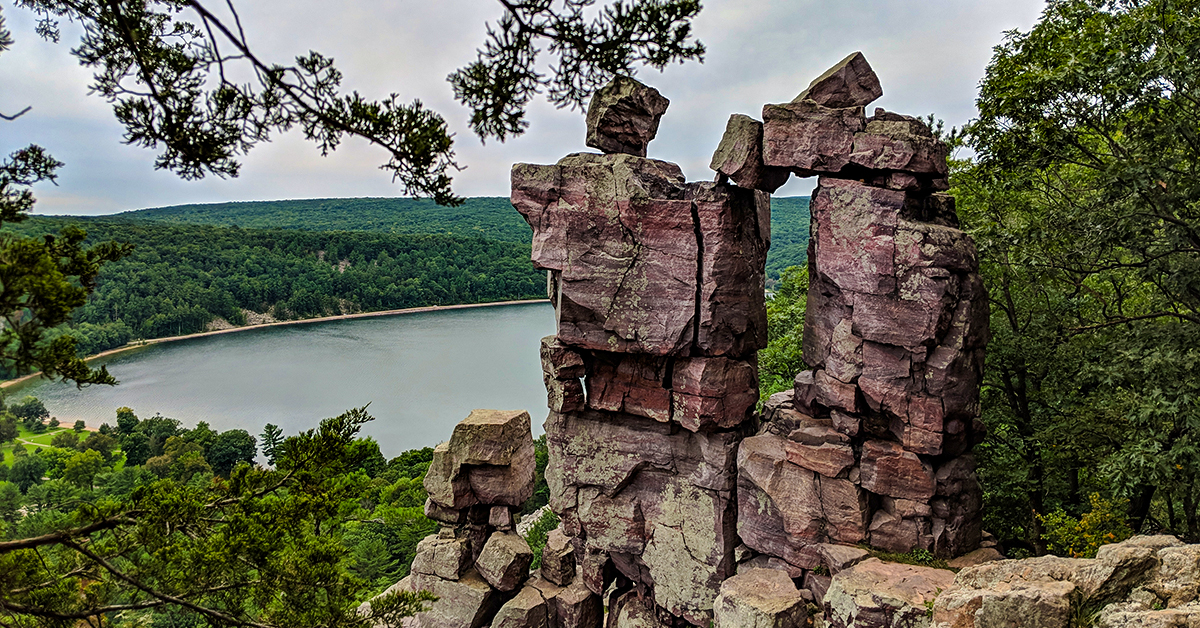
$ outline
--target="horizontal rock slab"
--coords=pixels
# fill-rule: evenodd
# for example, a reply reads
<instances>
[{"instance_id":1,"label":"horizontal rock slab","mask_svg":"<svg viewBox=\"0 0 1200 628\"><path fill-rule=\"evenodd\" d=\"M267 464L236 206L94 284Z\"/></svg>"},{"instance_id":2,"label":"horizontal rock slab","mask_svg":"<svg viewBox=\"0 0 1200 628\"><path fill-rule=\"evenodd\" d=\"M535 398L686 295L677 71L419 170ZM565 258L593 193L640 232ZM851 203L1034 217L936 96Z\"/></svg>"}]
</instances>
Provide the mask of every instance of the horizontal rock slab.
<instances>
[{"instance_id":1,"label":"horizontal rock slab","mask_svg":"<svg viewBox=\"0 0 1200 628\"><path fill-rule=\"evenodd\" d=\"M879 98L883 93L877 76L861 52L854 52L812 81L807 89L796 97L795 101L809 100L827 107L862 107Z\"/></svg>"},{"instance_id":2,"label":"horizontal rock slab","mask_svg":"<svg viewBox=\"0 0 1200 628\"><path fill-rule=\"evenodd\" d=\"M788 575L782 571L767 569L753 569L725 580L722 584L714 606L714 616L713 627L718 628L800 628L807 623L808 615L805 600Z\"/></svg>"},{"instance_id":3,"label":"horizontal rock slab","mask_svg":"<svg viewBox=\"0 0 1200 628\"><path fill-rule=\"evenodd\" d=\"M661 95L657 90L627 76L617 76L595 93L590 102L586 118L587 128L586 145L610 153L625 153L645 158L648 144L656 135L661 117L669 105L669 100Z\"/></svg>"},{"instance_id":4,"label":"horizontal rock slab","mask_svg":"<svg viewBox=\"0 0 1200 628\"><path fill-rule=\"evenodd\" d=\"M799 176L839 175L849 164L856 134L866 129L866 118L862 107L835 108L822 106L810 100L802 100L794 103L764 105L762 112L764 122L763 137L764 162L766 166L788 169Z\"/></svg>"},{"instance_id":5,"label":"horizontal rock slab","mask_svg":"<svg viewBox=\"0 0 1200 628\"><path fill-rule=\"evenodd\" d=\"M935 138L926 124L919 119L876 109L875 116L867 120L864 131L855 135L849 159L851 163L872 170L893 171L944 179L948 174L947 158L949 154L949 146Z\"/></svg>"},{"instance_id":6,"label":"horizontal rock slab","mask_svg":"<svg viewBox=\"0 0 1200 628\"><path fill-rule=\"evenodd\" d=\"M786 182L791 173L787 169L768 167L763 162L762 144L763 140L763 123L741 114L735 114L730 117L724 134L710 162L711 169L727 177L740 187L759 190L772 193Z\"/></svg>"}]
</instances>

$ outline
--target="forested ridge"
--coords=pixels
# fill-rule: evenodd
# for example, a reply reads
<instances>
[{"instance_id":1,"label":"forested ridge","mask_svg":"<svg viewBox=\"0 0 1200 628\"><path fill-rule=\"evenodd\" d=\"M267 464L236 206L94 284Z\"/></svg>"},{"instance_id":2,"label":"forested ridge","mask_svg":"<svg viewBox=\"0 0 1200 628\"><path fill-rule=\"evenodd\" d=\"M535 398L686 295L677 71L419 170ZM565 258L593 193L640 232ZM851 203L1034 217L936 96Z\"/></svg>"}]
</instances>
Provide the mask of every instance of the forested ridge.
<instances>
[{"instance_id":1,"label":"forested ridge","mask_svg":"<svg viewBox=\"0 0 1200 628\"><path fill-rule=\"evenodd\" d=\"M413 198L338 198L192 204L123 212L112 217L119 220L274 229L298 229L314 231L370 231L413 234L435 234L463 237L478 237L516 243L529 243L533 232L505 197L471 197L458 207L439 206L429 199Z\"/></svg>"},{"instance_id":2,"label":"forested ridge","mask_svg":"<svg viewBox=\"0 0 1200 628\"><path fill-rule=\"evenodd\" d=\"M69 329L58 329L57 333L71 333L79 339L78 351L86 355L122 345L132 340L201 332L218 317L234 325L247 324L247 312L266 314L280 320L414 307L536 298L544 297L544 275L530 265L528 244L435 235L337 231L266 230L211 226L121 222L109 219L35 218L9 229L28 236L52 233L70 223L85 228L89 242L114 240L135 245L128 257L104 265L96 288L84 306L75 311Z\"/></svg>"}]
</instances>

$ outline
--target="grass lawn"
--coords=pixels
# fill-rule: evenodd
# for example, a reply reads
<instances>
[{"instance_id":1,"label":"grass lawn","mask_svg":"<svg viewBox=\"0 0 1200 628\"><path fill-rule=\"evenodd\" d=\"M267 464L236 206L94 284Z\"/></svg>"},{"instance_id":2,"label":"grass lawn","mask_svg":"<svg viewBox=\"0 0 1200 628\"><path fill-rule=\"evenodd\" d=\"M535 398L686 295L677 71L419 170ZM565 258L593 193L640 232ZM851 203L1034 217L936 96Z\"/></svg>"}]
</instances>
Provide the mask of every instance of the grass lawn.
<instances>
[{"instance_id":1,"label":"grass lawn","mask_svg":"<svg viewBox=\"0 0 1200 628\"><path fill-rule=\"evenodd\" d=\"M52 439L57 433L73 431L71 427L63 426L56 428L49 428L43 434L35 434L26 429L22 423L18 422L18 438L30 453L38 446L49 447ZM0 447L0 452L4 464L11 464L13 456L12 450L15 443L8 443ZM89 435L86 430L78 434L81 441Z\"/></svg>"}]
</instances>

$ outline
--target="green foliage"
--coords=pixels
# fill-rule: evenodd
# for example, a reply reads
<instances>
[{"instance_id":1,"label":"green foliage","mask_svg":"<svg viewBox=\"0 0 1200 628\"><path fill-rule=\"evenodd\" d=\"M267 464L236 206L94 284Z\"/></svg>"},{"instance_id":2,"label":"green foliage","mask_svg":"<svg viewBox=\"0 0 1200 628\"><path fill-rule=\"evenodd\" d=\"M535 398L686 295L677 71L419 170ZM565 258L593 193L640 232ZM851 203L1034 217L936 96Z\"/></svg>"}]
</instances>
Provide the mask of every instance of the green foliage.
<instances>
[{"instance_id":1,"label":"green foliage","mask_svg":"<svg viewBox=\"0 0 1200 628\"><path fill-rule=\"evenodd\" d=\"M39 455L32 455L26 454L16 456L10 470L9 480L19 488L22 493L26 493L33 486L41 483L46 472L47 465L44 459ZM14 447L14 455L16 452Z\"/></svg>"},{"instance_id":2,"label":"green foliage","mask_svg":"<svg viewBox=\"0 0 1200 628\"><path fill-rule=\"evenodd\" d=\"M262 444L261 450L269 465L274 466L276 454L278 448L282 442L282 429L275 425L269 423L264 426L263 432L260 436Z\"/></svg>"},{"instance_id":3,"label":"green foliage","mask_svg":"<svg viewBox=\"0 0 1200 628\"><path fill-rule=\"evenodd\" d=\"M533 495L522 507L521 514L529 514L549 503L549 490L545 475L545 470L548 464L548 447L545 433L534 440L535 456L535 487Z\"/></svg>"},{"instance_id":4,"label":"green foliage","mask_svg":"<svg viewBox=\"0 0 1200 628\"><path fill-rule=\"evenodd\" d=\"M459 207L440 206L428 199L412 198L347 198L238 202L175 206L125 212L106 220L150 221L182 224L239 227L245 229L280 229L318 231L363 231L395 234L440 235L461 238L480 238L528 245L532 237L532 230L506 197L475 197L466 199Z\"/></svg>"},{"instance_id":5,"label":"green foliage","mask_svg":"<svg viewBox=\"0 0 1200 628\"><path fill-rule=\"evenodd\" d=\"M548 539L548 534L559 526L560 521L557 515L551 510L547 509L530 528L525 538L533 553L533 561L530 569L538 569L541 565L544 549Z\"/></svg>"},{"instance_id":6,"label":"green foliage","mask_svg":"<svg viewBox=\"0 0 1200 628\"><path fill-rule=\"evenodd\" d=\"M803 326L806 309L808 282L808 268L792 266L782 272L777 291L767 303L768 333L768 346L758 353L761 398L764 402L771 394L789 389L793 386L795 375L806 368L802 354Z\"/></svg>"},{"instance_id":7,"label":"green foliage","mask_svg":"<svg viewBox=\"0 0 1200 628\"><path fill-rule=\"evenodd\" d=\"M218 316L238 325L245 322L245 311L270 313L282 319L412 307L544 297L544 275L530 267L528 245L442 236L353 232L265 231L218 227L96 221L89 224L89 231L95 238L110 238L135 243L136 251L124 260L107 265L89 302L74 313L73 327L59 331L79 337L79 350L90 354L124 344L132 335L149 338L199 332ZM31 235L60 225L59 219L33 219L21 227ZM99 332L115 328L132 331L114 335Z\"/></svg>"},{"instance_id":8,"label":"green foliage","mask_svg":"<svg viewBox=\"0 0 1200 628\"><path fill-rule=\"evenodd\" d=\"M978 153L978 163L958 164L952 179L962 218L977 242L992 303L992 332L982 404L989 439L976 450L985 491L985 527L1044 551L1044 515L1061 510L1069 517L1083 517L1090 492L1128 505L1128 522L1135 531L1152 524L1194 540L1200 536L1200 452L1194 444L1200 436L1196 348L1200 342L1200 146L1192 120L1200 115L1200 63L1193 52L1200 43L1200 3L1171 0L1102 1L1066 0L1049 4L1040 22L1027 32L1012 32L997 50L981 86L979 120L968 129L966 143Z\"/></svg>"},{"instance_id":9,"label":"green foliage","mask_svg":"<svg viewBox=\"0 0 1200 628\"><path fill-rule=\"evenodd\" d=\"M86 429L86 423L82 420L76 420L73 425L73 432L80 433Z\"/></svg>"},{"instance_id":10,"label":"green foliage","mask_svg":"<svg viewBox=\"0 0 1200 628\"><path fill-rule=\"evenodd\" d=\"M564 2L504 2L507 11L494 25L488 24L488 41L477 52L477 60L448 77L457 99L472 109L470 127L482 140L492 136L501 141L522 134L529 123L524 118L528 101L545 89L551 102L558 106L583 107L586 98L616 75L633 76L636 63L661 70L672 61L703 60L704 46L691 40L691 21L702 8L697 0L635 0L594 6L592 1L568 0ZM543 49L557 57L549 65L550 73L543 73L537 58Z\"/></svg>"},{"instance_id":11,"label":"green foliage","mask_svg":"<svg viewBox=\"0 0 1200 628\"><path fill-rule=\"evenodd\" d=\"M791 266L806 266L810 224L809 197L771 197L771 244L767 257L766 270L769 287L779 280L783 271Z\"/></svg>"},{"instance_id":12,"label":"green foliage","mask_svg":"<svg viewBox=\"0 0 1200 628\"><path fill-rule=\"evenodd\" d=\"M73 431L62 431L53 435L50 443L51 447L66 449L77 449L80 445L80 438L78 433Z\"/></svg>"},{"instance_id":13,"label":"green foliage","mask_svg":"<svg viewBox=\"0 0 1200 628\"><path fill-rule=\"evenodd\" d=\"M1049 551L1057 555L1079 558L1094 558L1099 547L1106 544L1120 542L1133 536L1134 532L1129 527L1123 511L1123 505L1103 498L1098 494L1091 494L1089 498L1091 510L1076 519L1060 509L1039 517L1045 527L1044 534Z\"/></svg>"},{"instance_id":14,"label":"green foliage","mask_svg":"<svg viewBox=\"0 0 1200 628\"><path fill-rule=\"evenodd\" d=\"M949 569L946 561L935 557L933 553L928 550L920 548L916 548L908 552L900 553L888 552L871 548L867 548L871 553L871 555L883 561L888 562L924 566L939 569Z\"/></svg>"},{"instance_id":15,"label":"green foliage","mask_svg":"<svg viewBox=\"0 0 1200 628\"><path fill-rule=\"evenodd\" d=\"M284 440L279 453L279 471L239 464L226 480L188 470L189 460L203 461L201 444L171 420L157 417L143 421L130 436L154 431L156 438L175 428L162 445L167 472L160 478L146 467L129 466L112 472L97 451L70 452L62 478L40 483L0 483L0 584L0 607L19 625L38 625L66 618L70 620L125 609L121 620L139 625L169 620L170 625L311 625L368 626L415 610L431 596L406 594L373 601L371 615L359 617L356 606L395 581L407 556L392 549L388 538L430 533L429 521L406 521L378 506L372 514L363 496L379 495L379 485L361 470L357 431L371 417L359 409L322 422L321 427ZM397 500L397 511L424 500L424 493ZM41 465L53 449L22 458ZM212 440L213 451L220 447L224 432ZM397 481L420 485L420 479L404 478ZM41 476L43 467L20 477ZM233 430L237 440L244 440L243 431Z\"/></svg>"},{"instance_id":16,"label":"green foliage","mask_svg":"<svg viewBox=\"0 0 1200 628\"><path fill-rule=\"evenodd\" d=\"M256 441L246 430L235 429L222 432L217 436L207 452L199 452L205 457L215 473L225 477L240 463L252 464L257 452Z\"/></svg>"},{"instance_id":17,"label":"green foliage","mask_svg":"<svg viewBox=\"0 0 1200 628\"><path fill-rule=\"evenodd\" d=\"M16 375L39 370L48 377L60 377L78 384L115 382L103 367L93 371L78 357L75 342L69 335L51 336L49 331L68 321L74 309L82 305L95 283L101 264L121 258L129 248L109 242L87 248L83 245L85 233L76 227L66 226L57 233L35 238L0 232L0 309L5 315L0 331L0 368ZM52 158L40 146L31 145L0 160L0 227L11 226L26 220L35 203L30 187L39 182L55 180L56 170L63 165Z\"/></svg>"}]
</instances>

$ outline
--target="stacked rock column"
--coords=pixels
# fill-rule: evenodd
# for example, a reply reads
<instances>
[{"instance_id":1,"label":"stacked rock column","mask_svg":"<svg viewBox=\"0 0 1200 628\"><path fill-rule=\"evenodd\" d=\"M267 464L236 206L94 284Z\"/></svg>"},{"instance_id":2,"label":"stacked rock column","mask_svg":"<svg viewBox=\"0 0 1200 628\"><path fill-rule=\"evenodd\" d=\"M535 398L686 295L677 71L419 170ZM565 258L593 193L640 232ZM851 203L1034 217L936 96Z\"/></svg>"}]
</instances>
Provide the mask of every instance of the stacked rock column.
<instances>
[{"instance_id":1,"label":"stacked rock column","mask_svg":"<svg viewBox=\"0 0 1200 628\"><path fill-rule=\"evenodd\" d=\"M563 538L575 549L576 576L597 594L610 593L609 618L617 624L646 620L646 625L709 624L720 583L734 574L736 545L735 453L742 438L754 431L758 392L755 354L767 342L763 272L769 240L769 196L764 192L716 183L686 183L677 165L643 157L668 101L654 90L628 78L619 78L596 95L588 112L588 143L606 154L571 154L554 165L517 164L512 170L512 202L533 228L533 262L546 271L557 318L557 334L543 340L542 357L551 413L545 425L551 458L546 472L553 510L561 517Z\"/></svg>"},{"instance_id":2,"label":"stacked rock column","mask_svg":"<svg viewBox=\"0 0 1200 628\"><path fill-rule=\"evenodd\" d=\"M972 241L959 229L952 196L947 195L947 149L919 119L878 110L868 119L863 108L882 94L876 76L858 52L825 73L791 103L763 107L763 123L735 115L713 160L715 170L741 184L775 189L784 173L820 177L810 205L809 289L802 355L811 369L797 375L794 390L772 396L764 412L764 430L741 444L738 458L739 534L747 546L798 577L822 579L811 571L825 564L822 543L863 544L901 553L920 548L948 558L979 546L981 495L969 450L981 433L978 398L987 333L987 302Z\"/></svg>"}]
</instances>

